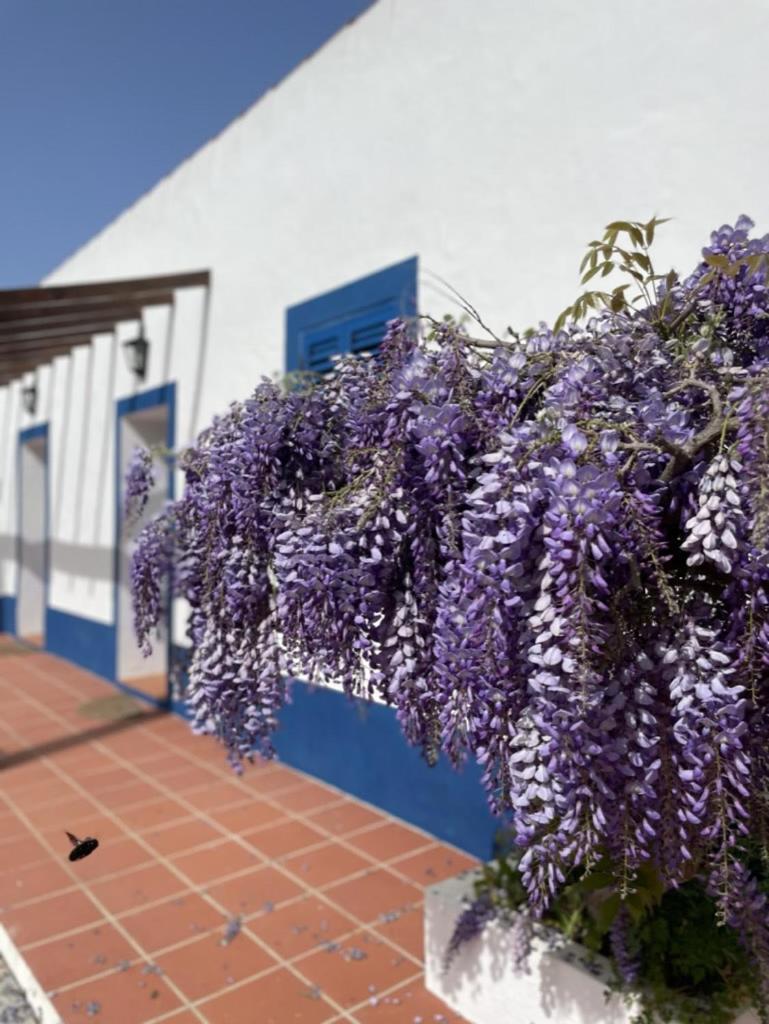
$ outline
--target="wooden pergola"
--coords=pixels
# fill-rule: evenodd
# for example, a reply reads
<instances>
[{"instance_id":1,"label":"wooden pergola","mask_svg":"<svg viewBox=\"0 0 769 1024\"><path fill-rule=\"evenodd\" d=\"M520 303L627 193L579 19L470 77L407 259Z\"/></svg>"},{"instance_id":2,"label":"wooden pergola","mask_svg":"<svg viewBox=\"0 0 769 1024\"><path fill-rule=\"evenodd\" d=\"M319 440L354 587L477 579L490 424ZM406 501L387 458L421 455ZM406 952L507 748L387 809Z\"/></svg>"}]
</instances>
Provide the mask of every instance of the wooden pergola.
<instances>
[{"instance_id":1,"label":"wooden pergola","mask_svg":"<svg viewBox=\"0 0 769 1024\"><path fill-rule=\"evenodd\" d=\"M140 319L143 307L172 303L175 289L194 286L209 286L210 274L207 270L160 276L71 285L47 286L0 290L0 387L79 346L90 344L94 334L113 330L118 321Z\"/></svg>"}]
</instances>

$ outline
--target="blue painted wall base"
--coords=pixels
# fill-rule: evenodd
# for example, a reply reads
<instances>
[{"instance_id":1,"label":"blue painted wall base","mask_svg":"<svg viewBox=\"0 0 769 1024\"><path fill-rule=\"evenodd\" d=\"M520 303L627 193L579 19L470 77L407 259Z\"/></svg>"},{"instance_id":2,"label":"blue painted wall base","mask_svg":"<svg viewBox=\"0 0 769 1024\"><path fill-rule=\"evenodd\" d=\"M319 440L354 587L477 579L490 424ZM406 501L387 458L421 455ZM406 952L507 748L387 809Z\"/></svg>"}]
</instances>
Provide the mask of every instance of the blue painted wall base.
<instances>
[{"instance_id":1,"label":"blue painted wall base","mask_svg":"<svg viewBox=\"0 0 769 1024\"><path fill-rule=\"evenodd\" d=\"M481 770L474 764L467 764L462 771L455 771L443 757L435 767L428 766L418 751L406 744L392 708L363 701L351 701L344 694L295 681L292 686L292 703L282 710L275 745L281 760L387 811L484 860L491 857L494 836L502 823L489 812L481 780Z\"/></svg>"},{"instance_id":2,"label":"blue painted wall base","mask_svg":"<svg viewBox=\"0 0 769 1024\"><path fill-rule=\"evenodd\" d=\"M46 625L45 644L48 651L73 662L110 681L114 681L115 651L115 631L112 625L106 624L48 607L46 614Z\"/></svg>"},{"instance_id":3,"label":"blue painted wall base","mask_svg":"<svg viewBox=\"0 0 769 1024\"><path fill-rule=\"evenodd\" d=\"M13 596L2 596L0 599L0 632L14 634L16 633L16 598Z\"/></svg>"}]
</instances>

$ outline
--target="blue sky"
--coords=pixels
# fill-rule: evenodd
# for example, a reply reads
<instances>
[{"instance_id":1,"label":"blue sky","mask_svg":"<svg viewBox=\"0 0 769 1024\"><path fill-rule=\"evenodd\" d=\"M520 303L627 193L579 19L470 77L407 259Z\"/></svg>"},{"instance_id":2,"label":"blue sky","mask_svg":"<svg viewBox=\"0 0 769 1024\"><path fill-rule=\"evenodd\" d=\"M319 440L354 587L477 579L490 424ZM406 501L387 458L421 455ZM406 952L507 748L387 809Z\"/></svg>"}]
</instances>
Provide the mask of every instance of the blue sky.
<instances>
[{"instance_id":1,"label":"blue sky","mask_svg":"<svg viewBox=\"0 0 769 1024\"><path fill-rule=\"evenodd\" d=\"M35 283L279 80L351 18L369 7L372 0L0 0L0 289Z\"/></svg>"}]
</instances>

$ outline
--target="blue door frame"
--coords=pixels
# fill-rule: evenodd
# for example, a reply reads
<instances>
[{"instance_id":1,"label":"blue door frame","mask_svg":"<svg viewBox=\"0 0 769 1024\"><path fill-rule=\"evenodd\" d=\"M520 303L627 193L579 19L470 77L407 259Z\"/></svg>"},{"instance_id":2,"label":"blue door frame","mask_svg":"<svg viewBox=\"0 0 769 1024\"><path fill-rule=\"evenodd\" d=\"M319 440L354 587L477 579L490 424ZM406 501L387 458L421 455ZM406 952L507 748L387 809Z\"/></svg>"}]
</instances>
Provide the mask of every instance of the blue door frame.
<instances>
[{"instance_id":1,"label":"blue door frame","mask_svg":"<svg viewBox=\"0 0 769 1024\"><path fill-rule=\"evenodd\" d=\"M120 619L119 596L119 570L123 522L121 464L122 424L125 416L161 406L167 407L166 447L173 452L175 442L176 385L172 382L119 400L116 405L115 448L115 521L113 575L113 620L114 656L112 678L121 689L144 700L153 700L148 695L119 679L119 629ZM172 605L168 612L166 664L167 676L172 663L173 649L172 637L173 625ZM169 459L167 486L168 499L174 500L174 463ZM167 691L165 700L158 702L164 706L170 706L170 683L167 677Z\"/></svg>"},{"instance_id":2,"label":"blue door frame","mask_svg":"<svg viewBox=\"0 0 769 1024\"><path fill-rule=\"evenodd\" d=\"M17 496L16 507L17 515L16 546L16 593L12 605L6 609L14 635L19 636L17 611L21 592L22 530L23 496L23 447L31 441L45 439L46 455L45 459L44 512L44 586L43 609L43 647L47 647L47 618L50 562L49 555L50 531L49 485L50 477L48 450L49 424L45 423L19 431L18 435L17 454Z\"/></svg>"}]
</instances>

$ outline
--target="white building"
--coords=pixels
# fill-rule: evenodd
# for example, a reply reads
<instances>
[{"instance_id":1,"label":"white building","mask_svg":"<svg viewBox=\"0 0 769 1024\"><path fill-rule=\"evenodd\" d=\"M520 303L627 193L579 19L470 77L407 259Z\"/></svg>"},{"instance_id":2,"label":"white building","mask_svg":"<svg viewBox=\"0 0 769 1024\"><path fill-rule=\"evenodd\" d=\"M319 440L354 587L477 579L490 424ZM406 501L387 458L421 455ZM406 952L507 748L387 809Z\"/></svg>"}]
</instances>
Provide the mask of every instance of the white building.
<instances>
[{"instance_id":1,"label":"white building","mask_svg":"<svg viewBox=\"0 0 769 1024\"><path fill-rule=\"evenodd\" d=\"M764 0L626 0L542 0L380 0L49 275L38 288L0 292L0 589L3 627L112 680L157 697L166 693L167 650L149 664L139 662L132 636L117 497L126 459L137 439L182 447L232 400L246 397L258 379L300 365L318 365L340 346L367 347L396 311L457 312L446 281L469 299L496 330L552 319L576 294L583 246L611 219L674 216L657 245L660 266L690 270L711 229L746 212L769 231L769 190L766 185L769 6ZM487 853L491 825L473 772L457 780L444 767L429 771L402 742L388 708L348 706L336 693L306 694L300 689L279 743L283 757L478 853ZM149 342L146 376L131 374L120 349L141 333ZM176 609L170 645L183 641L183 610ZM24 411L23 389L36 384L34 412Z\"/></svg>"}]
</instances>

